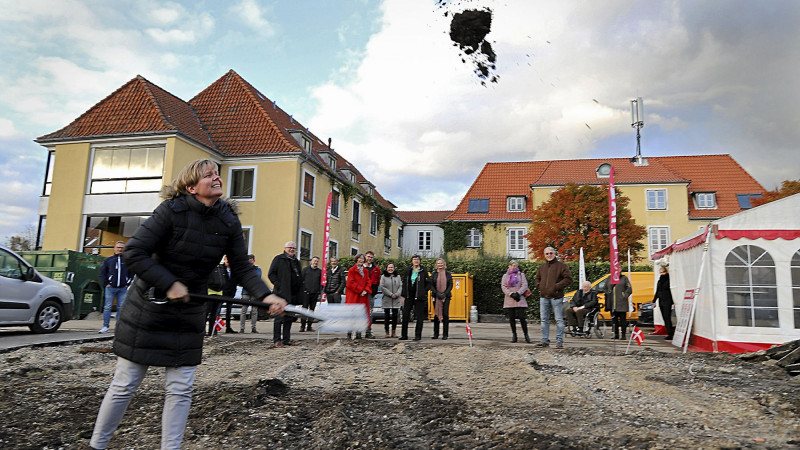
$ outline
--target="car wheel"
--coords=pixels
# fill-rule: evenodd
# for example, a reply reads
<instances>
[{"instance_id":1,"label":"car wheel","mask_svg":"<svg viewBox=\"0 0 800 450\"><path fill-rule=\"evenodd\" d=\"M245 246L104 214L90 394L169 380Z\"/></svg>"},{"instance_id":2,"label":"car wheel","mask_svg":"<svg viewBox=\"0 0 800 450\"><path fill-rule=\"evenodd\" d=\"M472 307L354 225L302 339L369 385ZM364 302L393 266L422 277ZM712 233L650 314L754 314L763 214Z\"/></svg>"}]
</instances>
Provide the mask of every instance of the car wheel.
<instances>
[{"instance_id":1,"label":"car wheel","mask_svg":"<svg viewBox=\"0 0 800 450\"><path fill-rule=\"evenodd\" d=\"M46 300L40 307L34 319L34 323L30 327L31 330L36 333L53 333L59 328L63 321L61 307L57 302L50 300Z\"/></svg>"}]
</instances>

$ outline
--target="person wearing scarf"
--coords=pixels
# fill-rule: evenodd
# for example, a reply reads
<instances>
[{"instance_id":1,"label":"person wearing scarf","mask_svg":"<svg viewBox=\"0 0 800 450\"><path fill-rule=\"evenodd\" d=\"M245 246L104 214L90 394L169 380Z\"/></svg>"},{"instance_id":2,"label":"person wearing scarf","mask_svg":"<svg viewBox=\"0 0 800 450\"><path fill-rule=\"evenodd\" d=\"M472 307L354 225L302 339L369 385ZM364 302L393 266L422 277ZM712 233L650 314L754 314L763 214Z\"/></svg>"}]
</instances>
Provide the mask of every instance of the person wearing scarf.
<instances>
[{"instance_id":1,"label":"person wearing scarf","mask_svg":"<svg viewBox=\"0 0 800 450\"><path fill-rule=\"evenodd\" d=\"M449 328L449 309L453 284L452 273L446 269L446 262L440 257L436 262L436 270L432 273L431 278L432 293L434 301L434 330L433 339L439 339L439 325L441 320L443 327L442 339L447 341Z\"/></svg>"},{"instance_id":2,"label":"person wearing scarf","mask_svg":"<svg viewBox=\"0 0 800 450\"><path fill-rule=\"evenodd\" d=\"M504 294L504 299L503 308L508 312L509 320L512 332L512 338L510 342L514 343L518 342L516 326L516 320L519 320L521 328L524 334L524 338L527 343L531 343L528 331L526 316L526 312L528 305L524 295L528 290L528 284L524 273L520 271L516 260L510 260L507 271L503 276L501 280L501 288Z\"/></svg>"},{"instance_id":3,"label":"person wearing scarf","mask_svg":"<svg viewBox=\"0 0 800 450\"><path fill-rule=\"evenodd\" d=\"M415 334L414 340L417 341L421 340L422 330L427 314L427 302L428 292L431 288L429 275L426 269L420 265L421 259L419 255L413 255L411 260L412 266L405 273L403 279L403 295L404 299L400 340L408 340L408 326L410 319L412 309L414 312L414 318L416 319Z\"/></svg>"}]
</instances>

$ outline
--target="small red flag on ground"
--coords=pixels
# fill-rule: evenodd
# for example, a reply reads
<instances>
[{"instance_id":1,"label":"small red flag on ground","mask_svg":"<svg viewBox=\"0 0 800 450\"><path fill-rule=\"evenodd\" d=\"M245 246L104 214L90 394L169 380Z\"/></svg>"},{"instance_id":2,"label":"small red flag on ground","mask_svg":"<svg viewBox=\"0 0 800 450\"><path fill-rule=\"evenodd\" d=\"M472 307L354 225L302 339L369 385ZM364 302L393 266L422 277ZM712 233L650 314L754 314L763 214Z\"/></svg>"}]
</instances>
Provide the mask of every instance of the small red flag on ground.
<instances>
[{"instance_id":1,"label":"small red flag on ground","mask_svg":"<svg viewBox=\"0 0 800 450\"><path fill-rule=\"evenodd\" d=\"M472 339L472 333L471 328L468 322L466 325L466 331L469 338Z\"/></svg>"},{"instance_id":2,"label":"small red flag on ground","mask_svg":"<svg viewBox=\"0 0 800 450\"><path fill-rule=\"evenodd\" d=\"M214 329L217 331L222 331L225 327L225 322L221 317L217 316L214 325Z\"/></svg>"},{"instance_id":3,"label":"small red flag on ground","mask_svg":"<svg viewBox=\"0 0 800 450\"><path fill-rule=\"evenodd\" d=\"M644 334L641 329L638 328L638 326L634 326L633 330L631 334L631 339L636 340L636 341L638 345L642 345L643 340L645 339Z\"/></svg>"}]
</instances>

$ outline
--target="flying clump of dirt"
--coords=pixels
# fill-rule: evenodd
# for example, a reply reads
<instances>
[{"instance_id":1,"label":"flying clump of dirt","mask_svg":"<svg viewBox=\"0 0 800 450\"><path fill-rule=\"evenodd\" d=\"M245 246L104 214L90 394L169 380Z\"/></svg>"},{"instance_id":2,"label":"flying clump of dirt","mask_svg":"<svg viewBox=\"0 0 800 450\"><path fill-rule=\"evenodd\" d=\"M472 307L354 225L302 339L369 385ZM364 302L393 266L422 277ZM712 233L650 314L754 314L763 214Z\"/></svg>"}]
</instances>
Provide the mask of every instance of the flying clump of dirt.
<instances>
[{"instance_id":1,"label":"flying clump of dirt","mask_svg":"<svg viewBox=\"0 0 800 450\"><path fill-rule=\"evenodd\" d=\"M462 61L466 63L468 58L475 67L475 73L481 79L484 86L486 81L497 83L499 77L494 72L496 68L496 55L490 43L485 39L491 30L492 16L492 10L488 8L482 9L469 9L453 14L450 25L450 39L463 51L464 57Z\"/></svg>"}]
</instances>

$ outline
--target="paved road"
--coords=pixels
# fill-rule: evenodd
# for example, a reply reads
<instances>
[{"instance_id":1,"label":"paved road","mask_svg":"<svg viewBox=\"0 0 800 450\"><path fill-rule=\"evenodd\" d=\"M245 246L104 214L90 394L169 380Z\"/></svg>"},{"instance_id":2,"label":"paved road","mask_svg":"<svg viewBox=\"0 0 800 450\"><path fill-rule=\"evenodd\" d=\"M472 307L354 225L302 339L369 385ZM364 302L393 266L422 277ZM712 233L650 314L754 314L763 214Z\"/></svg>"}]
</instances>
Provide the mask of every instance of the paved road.
<instances>
[{"instance_id":1,"label":"paved road","mask_svg":"<svg viewBox=\"0 0 800 450\"><path fill-rule=\"evenodd\" d=\"M50 334L34 334L26 327L0 327L0 354L20 348L67 343L75 343L109 341L113 339L114 318L111 324L111 332L99 335L98 331L102 326L102 319L99 313L94 313L85 319L66 321L57 332ZM473 333L472 345L486 345L533 346L524 342L520 333L520 343L510 344L511 332L508 323L475 323L470 325ZM464 322L451 322L449 341L432 340L432 323L426 322L421 343L429 344L470 345ZM608 339L586 338L574 338L567 335L565 342L565 347L599 348L608 349L613 346L623 352L627 343ZM682 351L660 337L647 335L652 329L644 329L646 336L643 346L637 347L634 341L631 351L647 348L660 352L675 353ZM247 326L247 334L221 334L214 339L262 339L271 340L272 320L258 322L259 334L249 333L249 320ZM346 338L344 333L299 333L299 324L294 324L291 339L300 340ZM534 344L541 339L540 326L536 324L529 324L530 335ZM383 325L378 322L372 326L378 340L385 340ZM555 332L555 325L551 325L550 337L554 342ZM240 324L235 320L235 330ZM415 341L406 341L411 345Z\"/></svg>"}]
</instances>

